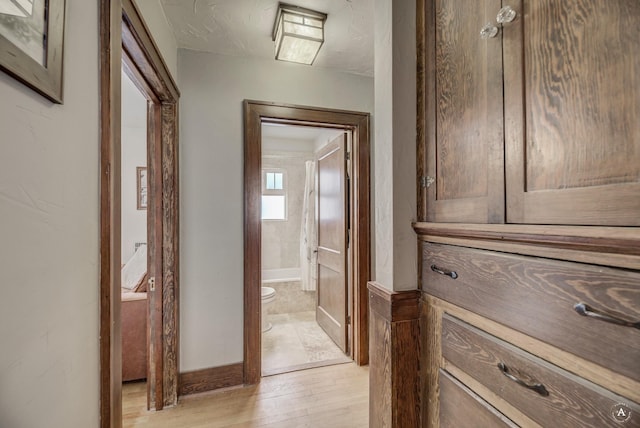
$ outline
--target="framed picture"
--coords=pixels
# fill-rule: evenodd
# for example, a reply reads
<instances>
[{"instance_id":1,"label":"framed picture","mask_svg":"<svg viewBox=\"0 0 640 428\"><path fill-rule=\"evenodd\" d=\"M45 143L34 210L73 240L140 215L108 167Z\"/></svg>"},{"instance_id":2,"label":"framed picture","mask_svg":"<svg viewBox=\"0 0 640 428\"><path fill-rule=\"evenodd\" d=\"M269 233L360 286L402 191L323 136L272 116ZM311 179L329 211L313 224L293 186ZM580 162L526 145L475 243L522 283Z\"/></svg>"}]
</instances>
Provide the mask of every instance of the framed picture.
<instances>
[{"instance_id":1,"label":"framed picture","mask_svg":"<svg viewBox=\"0 0 640 428\"><path fill-rule=\"evenodd\" d=\"M31 88L55 103L62 104L63 98L63 53L65 0L0 0L0 68Z\"/></svg>"},{"instance_id":2,"label":"framed picture","mask_svg":"<svg viewBox=\"0 0 640 428\"><path fill-rule=\"evenodd\" d=\"M137 210L147 210L148 194L147 167L136 167L137 177Z\"/></svg>"}]
</instances>

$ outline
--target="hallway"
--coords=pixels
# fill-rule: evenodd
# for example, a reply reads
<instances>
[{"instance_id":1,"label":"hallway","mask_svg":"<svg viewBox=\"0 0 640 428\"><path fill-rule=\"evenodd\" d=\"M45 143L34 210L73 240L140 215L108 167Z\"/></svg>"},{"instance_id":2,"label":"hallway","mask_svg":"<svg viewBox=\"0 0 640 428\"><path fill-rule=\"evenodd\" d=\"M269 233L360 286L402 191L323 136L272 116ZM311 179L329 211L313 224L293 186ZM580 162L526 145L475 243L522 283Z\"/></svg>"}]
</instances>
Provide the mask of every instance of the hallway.
<instances>
[{"instance_id":1,"label":"hallway","mask_svg":"<svg viewBox=\"0 0 640 428\"><path fill-rule=\"evenodd\" d=\"M125 405L123 409L124 427L184 428L201 427L270 427L285 428L316 427L355 428L368 426L368 367L359 367L354 364L341 364L272 376L263 378L260 385L243 388L234 388L221 391L190 396L181 399L176 407L158 412L148 412L144 410L146 397L146 383L124 384L123 393Z\"/></svg>"}]
</instances>

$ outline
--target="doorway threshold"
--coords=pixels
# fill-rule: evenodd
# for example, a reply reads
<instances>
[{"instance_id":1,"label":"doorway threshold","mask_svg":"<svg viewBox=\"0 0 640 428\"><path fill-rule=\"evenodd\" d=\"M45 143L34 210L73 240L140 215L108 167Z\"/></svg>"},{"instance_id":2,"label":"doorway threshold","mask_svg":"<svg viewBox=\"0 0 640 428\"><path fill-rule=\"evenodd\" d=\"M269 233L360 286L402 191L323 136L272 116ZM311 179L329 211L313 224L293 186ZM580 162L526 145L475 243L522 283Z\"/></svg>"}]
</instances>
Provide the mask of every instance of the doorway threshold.
<instances>
[{"instance_id":1,"label":"doorway threshold","mask_svg":"<svg viewBox=\"0 0 640 428\"><path fill-rule=\"evenodd\" d=\"M262 377L266 377L280 374L304 370L334 365L353 363L352 359L345 355L345 356L340 358L322 361L312 362L285 367L281 367L272 369L266 369L262 371Z\"/></svg>"}]
</instances>

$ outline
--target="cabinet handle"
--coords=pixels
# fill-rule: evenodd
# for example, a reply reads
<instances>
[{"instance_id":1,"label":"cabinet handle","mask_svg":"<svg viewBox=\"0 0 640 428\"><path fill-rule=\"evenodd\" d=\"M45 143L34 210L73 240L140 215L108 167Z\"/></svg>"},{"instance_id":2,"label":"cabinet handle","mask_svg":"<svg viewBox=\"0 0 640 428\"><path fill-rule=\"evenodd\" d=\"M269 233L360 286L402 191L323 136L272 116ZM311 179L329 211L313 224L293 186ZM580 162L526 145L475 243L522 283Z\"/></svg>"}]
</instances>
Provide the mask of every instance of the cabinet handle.
<instances>
[{"instance_id":1,"label":"cabinet handle","mask_svg":"<svg viewBox=\"0 0 640 428\"><path fill-rule=\"evenodd\" d=\"M509 6L504 6L506 7L501 8L498 13L496 19L498 23L503 24L512 22L515 18L516 17L516 13L514 9Z\"/></svg>"},{"instance_id":2,"label":"cabinet handle","mask_svg":"<svg viewBox=\"0 0 640 428\"><path fill-rule=\"evenodd\" d=\"M545 397L549 395L549 393L546 388L542 384L538 383L534 383L530 384L522 380L510 373L508 367L504 363L500 362L497 365L497 366L503 375L514 382L528 389L532 390Z\"/></svg>"},{"instance_id":3,"label":"cabinet handle","mask_svg":"<svg viewBox=\"0 0 640 428\"><path fill-rule=\"evenodd\" d=\"M430 267L432 271L442 275L448 276L452 278L453 279L457 279L458 275L455 271L451 271L443 269L438 268L436 265L431 265Z\"/></svg>"},{"instance_id":4,"label":"cabinet handle","mask_svg":"<svg viewBox=\"0 0 640 428\"><path fill-rule=\"evenodd\" d=\"M498 33L498 29L496 26L489 22L489 23L485 24L480 31L480 37L483 39L495 38Z\"/></svg>"},{"instance_id":5,"label":"cabinet handle","mask_svg":"<svg viewBox=\"0 0 640 428\"><path fill-rule=\"evenodd\" d=\"M585 303L579 303L574 306L574 310L580 315L589 317L610 323L618 325L640 329L640 322L636 322L624 320L607 314L596 310Z\"/></svg>"}]
</instances>

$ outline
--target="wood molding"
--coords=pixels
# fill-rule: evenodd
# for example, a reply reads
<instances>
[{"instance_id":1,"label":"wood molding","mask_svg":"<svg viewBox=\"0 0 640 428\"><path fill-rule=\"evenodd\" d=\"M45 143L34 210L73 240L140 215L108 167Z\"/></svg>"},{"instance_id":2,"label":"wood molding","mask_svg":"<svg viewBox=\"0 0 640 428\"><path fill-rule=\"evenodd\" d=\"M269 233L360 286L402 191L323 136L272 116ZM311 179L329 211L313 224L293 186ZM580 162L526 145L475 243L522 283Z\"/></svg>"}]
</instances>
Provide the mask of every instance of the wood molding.
<instances>
[{"instance_id":1,"label":"wood molding","mask_svg":"<svg viewBox=\"0 0 640 428\"><path fill-rule=\"evenodd\" d=\"M426 177L426 126L425 122L426 118L427 94L426 79L427 66L428 66L426 50L427 41L426 16L426 0L416 0L416 47L417 51L416 90L417 97L416 114L416 147L417 151L416 162L416 171L417 207L418 221L426 221L427 206L427 188L422 186L422 177Z\"/></svg>"},{"instance_id":2,"label":"wood molding","mask_svg":"<svg viewBox=\"0 0 640 428\"><path fill-rule=\"evenodd\" d=\"M386 320L392 322L407 321L417 319L419 316L418 304L420 297L420 290L400 291L390 291L377 282L368 282L369 298L369 302L371 310L375 311Z\"/></svg>"},{"instance_id":3,"label":"wood molding","mask_svg":"<svg viewBox=\"0 0 640 428\"><path fill-rule=\"evenodd\" d=\"M244 384L254 384L260 382L261 370L261 333L260 329L261 309L261 232L260 209L261 183L261 122L281 123L352 130L354 134L353 149L353 171L352 182L355 190L352 233L354 242L353 261L353 339L354 359L359 364L367 364L369 356L367 282L370 278L370 115L366 113L257 101L244 100L244 107L244 278Z\"/></svg>"},{"instance_id":4,"label":"wood molding","mask_svg":"<svg viewBox=\"0 0 640 428\"><path fill-rule=\"evenodd\" d=\"M419 357L420 353L420 313L419 309L420 291L416 290L393 292L372 281L368 285L369 293L370 323L370 427L418 427L420 418L420 371Z\"/></svg>"},{"instance_id":5,"label":"wood molding","mask_svg":"<svg viewBox=\"0 0 640 428\"><path fill-rule=\"evenodd\" d=\"M449 223L414 223L413 226L418 236L419 241L424 241L540 257L631 269L640 269L640 228L634 227L549 226L501 224L496 225L459 224Z\"/></svg>"},{"instance_id":6,"label":"wood molding","mask_svg":"<svg viewBox=\"0 0 640 428\"><path fill-rule=\"evenodd\" d=\"M147 118L148 127L154 128L148 134L150 184L162 189L155 205L158 210L150 209L153 237L159 245L149 249L161 266L155 274L157 290L149 293L149 368L148 372L149 404L157 410L177 403L178 333L178 220L178 102L179 92L133 0L101 0L100 5L100 106L101 110L100 229L100 365L101 427L118 427L122 424L121 393L120 270L121 265L120 244L120 166L121 74L123 68L150 102Z\"/></svg>"},{"instance_id":7,"label":"wood molding","mask_svg":"<svg viewBox=\"0 0 640 428\"><path fill-rule=\"evenodd\" d=\"M178 391L180 396L200 393L233 386L242 385L243 381L243 363L237 363L228 365L185 372L179 374Z\"/></svg>"},{"instance_id":8,"label":"wood molding","mask_svg":"<svg viewBox=\"0 0 640 428\"><path fill-rule=\"evenodd\" d=\"M156 44L151 35L151 32L145 23L140 12L135 4L133 0L122 0L122 33L123 47L127 53L131 56L138 67L143 70L145 77L149 84L153 86L154 92L158 95L162 101L174 102L180 97L180 93L176 84Z\"/></svg>"},{"instance_id":9,"label":"wood molding","mask_svg":"<svg viewBox=\"0 0 640 428\"><path fill-rule=\"evenodd\" d=\"M121 359L122 349L120 323L111 323L111 320L120 320L120 258L121 245L120 220L120 122L121 60L120 51L121 4L119 0L102 0L100 4L100 108L101 112L100 131L100 328L100 424L102 428L118 427L122 425L121 385L122 367Z\"/></svg>"}]
</instances>

